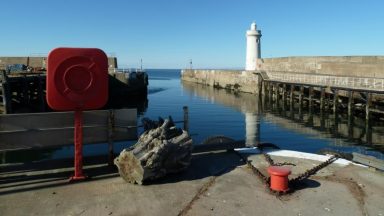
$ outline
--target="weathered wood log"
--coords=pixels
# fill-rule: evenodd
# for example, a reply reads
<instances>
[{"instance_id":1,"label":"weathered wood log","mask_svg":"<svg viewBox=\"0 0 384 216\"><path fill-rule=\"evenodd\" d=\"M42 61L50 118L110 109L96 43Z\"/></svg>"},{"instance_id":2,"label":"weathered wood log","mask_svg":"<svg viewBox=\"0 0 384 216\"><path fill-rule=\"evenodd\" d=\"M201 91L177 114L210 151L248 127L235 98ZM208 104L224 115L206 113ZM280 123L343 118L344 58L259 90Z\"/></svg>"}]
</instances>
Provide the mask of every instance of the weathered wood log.
<instances>
[{"instance_id":1,"label":"weathered wood log","mask_svg":"<svg viewBox=\"0 0 384 216\"><path fill-rule=\"evenodd\" d=\"M162 177L169 173L174 173L179 172L187 168L190 164L192 148L192 140L187 132L175 127L171 121L167 119L160 127L146 131L140 137L137 143L130 148L124 149L114 161L115 165L118 167L120 175L125 181L132 183L143 184L143 181L157 179Z\"/></svg>"}]
</instances>

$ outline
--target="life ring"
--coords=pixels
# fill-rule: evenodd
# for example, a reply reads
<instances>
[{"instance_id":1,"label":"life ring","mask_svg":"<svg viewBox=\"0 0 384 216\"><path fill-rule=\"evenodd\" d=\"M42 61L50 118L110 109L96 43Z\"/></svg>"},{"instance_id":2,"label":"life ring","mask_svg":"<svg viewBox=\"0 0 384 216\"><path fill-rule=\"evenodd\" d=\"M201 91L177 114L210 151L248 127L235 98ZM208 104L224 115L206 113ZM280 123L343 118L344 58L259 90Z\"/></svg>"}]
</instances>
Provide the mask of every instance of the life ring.
<instances>
[{"instance_id":1,"label":"life ring","mask_svg":"<svg viewBox=\"0 0 384 216\"><path fill-rule=\"evenodd\" d=\"M54 75L54 80L57 90L62 96L75 103L81 106L86 101L91 99L92 92L95 92L97 80L97 76L98 72L98 68L95 63L92 59L84 56L74 56L66 59L59 63L56 69L56 73Z\"/></svg>"}]
</instances>

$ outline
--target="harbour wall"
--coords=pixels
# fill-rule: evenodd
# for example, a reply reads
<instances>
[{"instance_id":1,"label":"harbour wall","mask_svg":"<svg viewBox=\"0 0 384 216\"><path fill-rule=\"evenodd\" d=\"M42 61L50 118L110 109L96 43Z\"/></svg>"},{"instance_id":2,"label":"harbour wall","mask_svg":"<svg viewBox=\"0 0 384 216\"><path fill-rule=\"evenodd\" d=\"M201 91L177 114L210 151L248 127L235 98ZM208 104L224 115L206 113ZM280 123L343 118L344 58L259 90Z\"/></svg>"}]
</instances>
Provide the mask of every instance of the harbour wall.
<instances>
[{"instance_id":1,"label":"harbour wall","mask_svg":"<svg viewBox=\"0 0 384 216\"><path fill-rule=\"evenodd\" d=\"M258 88L260 80L260 77L256 74L249 72L238 70L191 70L187 69L182 71L181 78L184 81L198 83L211 86L218 88L223 88L235 91L242 92L254 93L258 93Z\"/></svg>"},{"instance_id":2,"label":"harbour wall","mask_svg":"<svg viewBox=\"0 0 384 216\"><path fill-rule=\"evenodd\" d=\"M384 78L384 56L316 56L312 57L292 57L270 58L262 58L260 70L265 71L278 71L285 72L308 73L328 75L356 77Z\"/></svg>"},{"instance_id":3,"label":"harbour wall","mask_svg":"<svg viewBox=\"0 0 384 216\"><path fill-rule=\"evenodd\" d=\"M182 80L192 82L249 93L259 93L261 78L257 73L265 74L265 78L278 81L297 82L320 84L326 86L353 87L365 89L382 90L384 87L384 56L322 56L318 57L296 57L266 58L262 59L259 71L225 70L182 70Z\"/></svg>"},{"instance_id":4,"label":"harbour wall","mask_svg":"<svg viewBox=\"0 0 384 216\"><path fill-rule=\"evenodd\" d=\"M16 64L23 64L31 67L38 68L46 68L46 61L47 57L43 56L44 57L0 57L0 70L4 70L5 69L7 65ZM117 68L117 58L115 57L108 57L108 67L111 68Z\"/></svg>"}]
</instances>

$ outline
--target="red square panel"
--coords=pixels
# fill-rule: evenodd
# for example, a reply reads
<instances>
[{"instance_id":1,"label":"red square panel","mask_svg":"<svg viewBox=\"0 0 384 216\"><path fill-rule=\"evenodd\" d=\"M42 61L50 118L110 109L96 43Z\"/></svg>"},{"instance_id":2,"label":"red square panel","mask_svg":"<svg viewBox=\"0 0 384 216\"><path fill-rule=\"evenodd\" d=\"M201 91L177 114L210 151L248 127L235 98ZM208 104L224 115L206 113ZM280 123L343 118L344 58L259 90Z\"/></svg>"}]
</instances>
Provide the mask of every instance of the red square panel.
<instances>
[{"instance_id":1,"label":"red square panel","mask_svg":"<svg viewBox=\"0 0 384 216\"><path fill-rule=\"evenodd\" d=\"M108 60L106 55L102 50L94 48L56 48L49 53L48 58L47 78L46 79L47 100L48 104L52 109L61 111L74 110L84 110L95 109L103 107L107 101L108 97Z\"/></svg>"}]
</instances>

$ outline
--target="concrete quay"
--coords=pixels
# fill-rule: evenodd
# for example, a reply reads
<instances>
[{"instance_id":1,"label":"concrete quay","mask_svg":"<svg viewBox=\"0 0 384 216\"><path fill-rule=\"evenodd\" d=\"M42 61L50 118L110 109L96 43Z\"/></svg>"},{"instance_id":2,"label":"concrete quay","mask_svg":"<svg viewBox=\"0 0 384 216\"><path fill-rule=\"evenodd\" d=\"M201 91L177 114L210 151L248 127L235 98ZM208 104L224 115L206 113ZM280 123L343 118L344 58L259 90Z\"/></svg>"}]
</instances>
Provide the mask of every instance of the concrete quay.
<instances>
[{"instance_id":1,"label":"concrete quay","mask_svg":"<svg viewBox=\"0 0 384 216\"><path fill-rule=\"evenodd\" d=\"M93 177L89 180L81 183L67 183L67 177L71 172L71 163L60 161L61 169L56 169L59 165L52 162L39 163L34 165L1 166L0 181L0 215L378 215L384 215L384 208L382 204L384 197L384 176L382 172L346 163L341 159L321 170L316 174L305 181L303 185L291 194L280 196L272 195L235 152L217 152L194 154L191 165L184 173L167 176L163 179L143 186L128 184L118 175L115 167L109 167L99 158L85 159L86 173ZM321 163L320 161L282 156L277 151L269 154L275 162L290 162L296 164L292 169L291 178L309 168ZM264 172L268 164L262 156L255 149L251 155L247 150L241 150L240 153L252 161L252 165ZM311 158L317 159L322 157L311 154L305 154ZM290 152L296 155L300 153Z\"/></svg>"}]
</instances>

